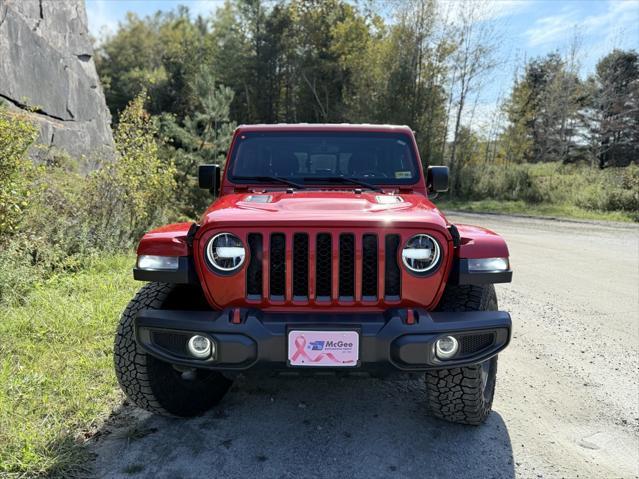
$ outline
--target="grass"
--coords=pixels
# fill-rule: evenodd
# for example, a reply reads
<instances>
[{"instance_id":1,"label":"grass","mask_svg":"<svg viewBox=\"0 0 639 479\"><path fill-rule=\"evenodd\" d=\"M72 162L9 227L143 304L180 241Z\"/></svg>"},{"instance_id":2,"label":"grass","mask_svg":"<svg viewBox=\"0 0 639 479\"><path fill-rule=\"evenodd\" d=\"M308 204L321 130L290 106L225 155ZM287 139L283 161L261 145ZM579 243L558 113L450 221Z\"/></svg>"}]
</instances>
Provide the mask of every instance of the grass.
<instances>
[{"instance_id":1,"label":"grass","mask_svg":"<svg viewBox=\"0 0 639 479\"><path fill-rule=\"evenodd\" d=\"M87 453L82 444L98 427L121 397L117 385L112 366L112 343L118 316L140 285L132 280L131 271L134 257L122 255L95 260L86 270L49 279L32 290L21 304L0 306L0 477L68 477L83 471Z\"/></svg>"},{"instance_id":2,"label":"grass","mask_svg":"<svg viewBox=\"0 0 639 479\"><path fill-rule=\"evenodd\" d=\"M471 201L442 199L436 201L438 208L445 210L449 210L480 213L490 213L511 214L572 219L629 222L634 222L636 221L629 212L619 211L606 212L583 209L573 205L551 204L532 204L521 201L507 201L487 200Z\"/></svg>"}]
</instances>

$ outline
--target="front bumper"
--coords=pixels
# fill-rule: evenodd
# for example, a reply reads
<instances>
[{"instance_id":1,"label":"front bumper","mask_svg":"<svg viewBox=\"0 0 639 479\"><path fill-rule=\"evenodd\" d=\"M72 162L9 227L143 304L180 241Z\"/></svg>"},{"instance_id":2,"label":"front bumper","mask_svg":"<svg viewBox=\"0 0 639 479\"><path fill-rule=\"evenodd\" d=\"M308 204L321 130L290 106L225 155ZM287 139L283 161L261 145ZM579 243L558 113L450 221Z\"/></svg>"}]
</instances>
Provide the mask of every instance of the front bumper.
<instances>
[{"instance_id":1,"label":"front bumper","mask_svg":"<svg viewBox=\"0 0 639 479\"><path fill-rule=\"evenodd\" d=\"M511 320L508 312L496 311L456 312L429 312L425 310L390 309L382 313L270 313L249 309L230 309L222 311L147 310L139 311L135 321L136 340L141 347L154 357L179 366L231 371L263 370L290 371L305 369L320 369L325 372L327 368L293 367L287 365L287 331L305 329L338 331L343 330L359 331L360 337L359 361L356 366L334 368L342 371L346 369L368 372L393 370L411 372L475 364L494 356L508 345L511 334ZM204 360L191 358L185 345L192 334L206 335L215 342L217 351L214 357ZM453 359L442 361L434 355L434 345L437 339L445 335L455 336L460 344L460 351Z\"/></svg>"}]
</instances>

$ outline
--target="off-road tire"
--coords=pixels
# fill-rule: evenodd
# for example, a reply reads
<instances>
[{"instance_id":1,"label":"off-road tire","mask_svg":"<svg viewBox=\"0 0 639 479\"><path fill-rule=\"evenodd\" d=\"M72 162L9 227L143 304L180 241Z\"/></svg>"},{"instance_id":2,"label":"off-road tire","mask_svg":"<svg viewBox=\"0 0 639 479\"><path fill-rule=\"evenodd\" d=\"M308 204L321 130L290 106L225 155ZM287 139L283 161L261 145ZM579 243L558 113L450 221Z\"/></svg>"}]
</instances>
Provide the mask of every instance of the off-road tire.
<instances>
[{"instance_id":1,"label":"off-road tire","mask_svg":"<svg viewBox=\"0 0 639 479\"><path fill-rule=\"evenodd\" d=\"M233 382L218 372L208 370L196 369L195 379L184 379L181 373L172 366L145 353L136 343L134 329L134 318L139 311L145 309L161 309L168 300L175 286L170 284L158 283L148 283L139 290L122 314L115 339L114 350L115 371L120 386L128 398L139 407L159 415L188 417L201 414L220 401Z\"/></svg>"},{"instance_id":2,"label":"off-road tire","mask_svg":"<svg viewBox=\"0 0 639 479\"><path fill-rule=\"evenodd\" d=\"M497 367L497 355L490 359L479 364L466 367L434 370L426 373L427 408L430 414L438 418L451 422L472 425L479 425L484 422L491 410L495 387ZM495 290L493 285L478 286L474 285L463 285L459 286L448 286L436 310L451 312L476 311L496 311L498 307Z\"/></svg>"}]
</instances>

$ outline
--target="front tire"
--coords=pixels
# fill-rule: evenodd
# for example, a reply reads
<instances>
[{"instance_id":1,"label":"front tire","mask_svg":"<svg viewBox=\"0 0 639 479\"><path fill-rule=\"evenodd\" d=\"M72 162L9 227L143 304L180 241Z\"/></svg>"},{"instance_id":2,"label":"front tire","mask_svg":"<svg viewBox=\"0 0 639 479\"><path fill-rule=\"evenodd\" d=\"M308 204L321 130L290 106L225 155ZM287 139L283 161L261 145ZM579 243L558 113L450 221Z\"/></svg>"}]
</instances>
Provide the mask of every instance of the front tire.
<instances>
[{"instance_id":1,"label":"front tire","mask_svg":"<svg viewBox=\"0 0 639 479\"><path fill-rule=\"evenodd\" d=\"M149 355L137 345L135 340L134 319L137 313L144 309L161 309L170 300L173 305L176 298L170 296L176 290L174 285L159 283L149 283L141 288L122 314L115 339L114 350L115 372L121 388L128 398L139 407L159 415L187 417L195 416L203 413L219 402L231 386L232 381L215 371L196 369L194 374L184 375L170 364L159 360Z\"/></svg>"},{"instance_id":2,"label":"front tire","mask_svg":"<svg viewBox=\"0 0 639 479\"><path fill-rule=\"evenodd\" d=\"M427 371L426 376L427 408L430 414L438 418L451 422L472 425L481 425L491 412L496 380L497 366L497 355L492 358L473 366ZM464 285L462 286L447 286L437 310L451 312L474 311L496 311L498 307L494 285Z\"/></svg>"}]
</instances>

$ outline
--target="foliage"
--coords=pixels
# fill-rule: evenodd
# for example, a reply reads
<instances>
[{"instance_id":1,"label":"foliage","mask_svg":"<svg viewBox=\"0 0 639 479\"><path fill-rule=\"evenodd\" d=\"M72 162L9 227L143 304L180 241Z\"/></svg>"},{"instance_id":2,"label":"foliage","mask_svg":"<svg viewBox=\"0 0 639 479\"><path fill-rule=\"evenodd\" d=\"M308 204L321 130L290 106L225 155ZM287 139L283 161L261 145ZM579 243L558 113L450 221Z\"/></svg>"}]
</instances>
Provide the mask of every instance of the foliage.
<instances>
[{"instance_id":1,"label":"foliage","mask_svg":"<svg viewBox=\"0 0 639 479\"><path fill-rule=\"evenodd\" d=\"M103 43L98 55L97 65L111 110L117 116L127 98L131 99L146 85L150 94L150 112L156 115L171 114L179 126L186 126L186 118L201 109L201 96L196 83L204 70L234 93L229 109L229 119L241 123L309 122L368 122L409 124L416 129L421 151L426 161L443 163L449 95L447 71L450 57L455 48L454 41L439 34L443 28L435 0L410 0L398 11L396 21L386 24L381 17L343 0L282 1L271 5L259 0L236 0L225 3L207 23L199 19L189 20L188 11L182 8L176 13L164 13L141 19L131 15L114 36ZM182 59L179 71L166 61L168 57ZM131 54L139 45L145 49L136 61ZM165 72L160 82L156 71Z\"/></svg>"},{"instance_id":2,"label":"foliage","mask_svg":"<svg viewBox=\"0 0 639 479\"><path fill-rule=\"evenodd\" d=\"M633 165L627 168L610 168L602 171L594 168L585 168L574 165L548 164L512 164L507 166L484 164L466 164L461 173L461 197L467 200L476 201L489 199L506 202L521 202L525 205L549 205L571 207L596 212L623 212L628 219L639 221L639 166Z\"/></svg>"},{"instance_id":3,"label":"foliage","mask_svg":"<svg viewBox=\"0 0 639 479\"><path fill-rule=\"evenodd\" d=\"M143 108L144 95L139 95L123 113L115 137L119 155L115 160L106 162L87 177L81 174L78 162L62 154L51 154L46 163L35 168L26 155L28 146L33 138L32 128L23 118L5 115L0 119L6 127L1 132L9 131L16 140L16 145L2 151L16 152L2 157L8 167L13 165L13 174L6 174L9 168L3 170L0 187L3 197L20 206L20 210L10 216L11 228L4 229L0 239L0 302L10 303L23 301L27 291L44 278L60 272L78 270L100 252L129 248L151 225L164 222L173 198L175 169L172 163L160 161L155 136L157 132L152 120Z\"/></svg>"},{"instance_id":4,"label":"foliage","mask_svg":"<svg viewBox=\"0 0 639 479\"><path fill-rule=\"evenodd\" d=\"M625 166L630 162L639 158L639 55L634 51L614 50L598 62L595 75L591 78L592 92L593 114L590 119L589 128L592 137L600 169L609 166Z\"/></svg>"},{"instance_id":5,"label":"foliage","mask_svg":"<svg viewBox=\"0 0 639 479\"><path fill-rule=\"evenodd\" d=\"M145 89L150 93L149 109L151 113L170 112L183 116L190 111L196 99L191 89L192 80L196 73L201 55L205 47L199 26L189 20L187 8L181 7L177 11L164 14L159 12L154 16L141 19L133 14L128 14L124 28L119 29L117 34L105 41L97 51L96 64L104 89L108 104L116 117L138 95Z\"/></svg>"},{"instance_id":6,"label":"foliage","mask_svg":"<svg viewBox=\"0 0 639 479\"><path fill-rule=\"evenodd\" d=\"M456 5L438 0L407 0L385 4L384 17L373 12L374 3L339 0L284 0L270 3L263 0L228 0L209 18L192 18L186 7L140 19L132 14L100 48L96 64L104 84L108 103L116 118L126 103L146 87L149 92L149 112L186 129L195 112L202 111L202 94L197 85L205 72L215 79L209 93L227 87L232 94L227 120L242 123L311 122L357 122L406 124L414 128L424 164L448 164L455 179L468 157L468 132L471 128L488 160L500 163L555 162L624 166L637 159L639 146L639 70L636 51L614 51L599 61L596 74L586 80L580 77L579 44L574 39L566 56L554 53L527 61L503 104L503 118L497 114L486 132L473 125L473 113L484 86L499 63L494 53L500 40L492 22L486 22L482 2L466 2ZM174 140L172 154L187 167L186 179L193 174L193 147L180 147L178 134L163 129ZM194 212L181 208L189 216Z\"/></svg>"},{"instance_id":7,"label":"foliage","mask_svg":"<svg viewBox=\"0 0 639 479\"><path fill-rule=\"evenodd\" d=\"M87 439L96 433L116 402L121 399L113 373L112 342L118 316L138 286L129 273L134 257L104 255L99 259L89 261L84 271L53 276L26 295L23 304L0 305L0 434L0 477L86 477L89 472L85 470L86 451L82 446Z\"/></svg>"},{"instance_id":8,"label":"foliage","mask_svg":"<svg viewBox=\"0 0 639 479\"><path fill-rule=\"evenodd\" d=\"M175 167L171 162L161 161L158 155L158 146L156 141L157 129L149 114L144 110L145 93L143 90L128 106L122 114L114 134L118 155L117 161L105 164L88 178L87 186L89 193L87 214L83 224L89 228L90 242L110 250L130 245L131 241L142 236L148 225L161 223L165 218L165 207L173 199Z\"/></svg>"},{"instance_id":9,"label":"foliage","mask_svg":"<svg viewBox=\"0 0 639 479\"><path fill-rule=\"evenodd\" d=\"M229 111L234 94L230 88L218 84L211 72L203 68L195 80L195 87L199 100L193 115L185 118L181 126L175 115L165 113L158 117L159 132L166 140L167 144L161 156L174 159L177 169L176 177L180 198L176 208L180 214L188 218L193 218L203 211L210 200L210 194L197 188L197 173L199 164L212 163L223 165L228 147L236 124L229 121Z\"/></svg>"},{"instance_id":10,"label":"foliage","mask_svg":"<svg viewBox=\"0 0 639 479\"><path fill-rule=\"evenodd\" d=\"M522 77L516 79L510 96L503 106L508 122L501 138L503 157L510 162L536 162L559 161L566 163L581 161L603 168L607 166L626 166L639 158L639 57L635 51L614 50L599 61L594 75L583 82L577 75L576 53L573 49L572 55L565 59L554 53L528 62Z\"/></svg>"},{"instance_id":11,"label":"foliage","mask_svg":"<svg viewBox=\"0 0 639 479\"><path fill-rule=\"evenodd\" d=\"M27 159L25 154L37 137L38 129L22 114L9 112L0 104L0 238L0 242L9 235L14 233L20 222L24 210L29 207L30 197L29 179L34 169L32 163Z\"/></svg>"},{"instance_id":12,"label":"foliage","mask_svg":"<svg viewBox=\"0 0 639 479\"><path fill-rule=\"evenodd\" d=\"M558 161L569 162L571 158L570 152L576 145L577 112L583 105L585 97L585 90L571 63L563 59L555 52L543 58L531 60L526 66L524 76L517 80L510 97L504 107L508 117L509 125L505 135L509 148L508 155L517 161L538 162Z\"/></svg>"}]
</instances>

